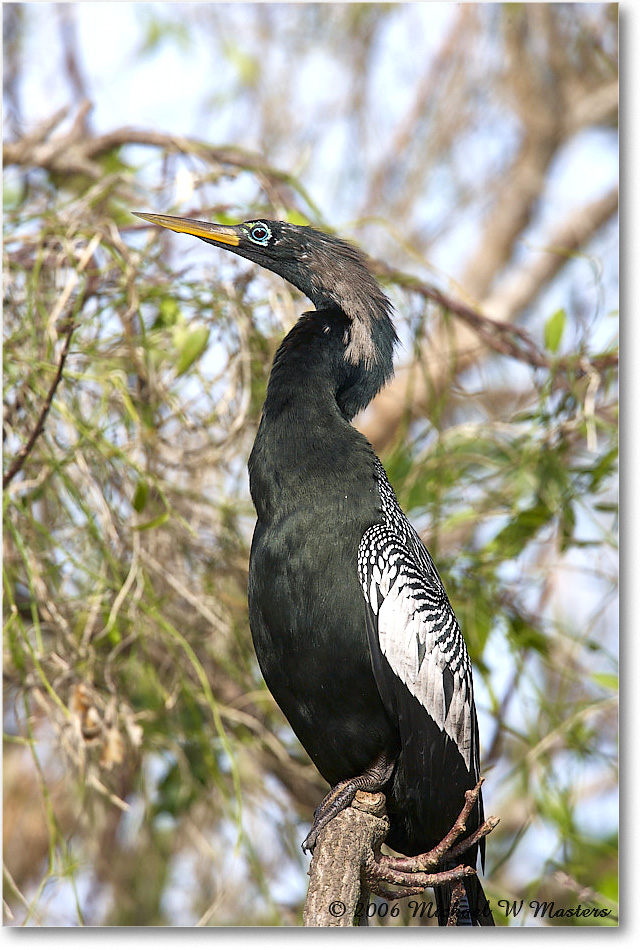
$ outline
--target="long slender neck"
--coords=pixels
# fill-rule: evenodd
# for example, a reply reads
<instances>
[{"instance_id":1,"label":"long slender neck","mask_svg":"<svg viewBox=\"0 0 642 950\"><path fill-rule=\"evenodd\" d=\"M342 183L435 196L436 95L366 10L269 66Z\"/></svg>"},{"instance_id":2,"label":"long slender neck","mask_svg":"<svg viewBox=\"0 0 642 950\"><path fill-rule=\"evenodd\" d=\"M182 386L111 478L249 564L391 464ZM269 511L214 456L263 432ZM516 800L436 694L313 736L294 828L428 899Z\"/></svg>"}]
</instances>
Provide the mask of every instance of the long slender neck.
<instances>
[{"instance_id":1,"label":"long slender neck","mask_svg":"<svg viewBox=\"0 0 642 950\"><path fill-rule=\"evenodd\" d=\"M268 521L302 504L309 504L318 493L335 494L350 490L373 472L374 452L364 436L351 426L349 421L357 411L369 403L391 372L391 347L388 366L375 363L370 371L349 361L345 356L350 324L348 318L338 309L305 314L281 344L274 361L261 422L249 462L251 494L260 520Z\"/></svg>"}]
</instances>

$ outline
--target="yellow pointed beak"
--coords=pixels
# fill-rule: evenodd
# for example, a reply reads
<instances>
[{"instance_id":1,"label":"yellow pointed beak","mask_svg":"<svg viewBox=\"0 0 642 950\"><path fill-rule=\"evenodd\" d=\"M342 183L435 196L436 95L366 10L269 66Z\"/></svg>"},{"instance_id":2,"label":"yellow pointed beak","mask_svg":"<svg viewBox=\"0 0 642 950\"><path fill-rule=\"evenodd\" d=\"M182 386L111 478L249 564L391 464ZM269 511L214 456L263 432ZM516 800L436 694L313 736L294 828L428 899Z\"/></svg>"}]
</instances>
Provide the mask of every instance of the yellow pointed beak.
<instances>
[{"instance_id":1,"label":"yellow pointed beak","mask_svg":"<svg viewBox=\"0 0 642 950\"><path fill-rule=\"evenodd\" d=\"M237 246L241 243L234 227L210 223L187 218L155 214L132 212L137 216L155 225L161 226L179 233L184 233L226 245Z\"/></svg>"}]
</instances>

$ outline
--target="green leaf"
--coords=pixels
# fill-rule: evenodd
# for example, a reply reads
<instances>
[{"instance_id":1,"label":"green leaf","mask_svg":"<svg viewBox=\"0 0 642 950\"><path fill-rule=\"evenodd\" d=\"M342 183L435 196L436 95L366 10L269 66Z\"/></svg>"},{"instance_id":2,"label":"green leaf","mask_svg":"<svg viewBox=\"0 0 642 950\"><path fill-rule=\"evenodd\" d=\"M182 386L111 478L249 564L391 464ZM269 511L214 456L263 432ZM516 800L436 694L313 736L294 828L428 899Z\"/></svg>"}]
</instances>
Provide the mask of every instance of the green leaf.
<instances>
[{"instance_id":1,"label":"green leaf","mask_svg":"<svg viewBox=\"0 0 642 950\"><path fill-rule=\"evenodd\" d=\"M508 617L508 638L519 651L534 650L543 655L547 655L549 651L549 643L545 634L530 623L520 615L516 614Z\"/></svg>"},{"instance_id":2,"label":"green leaf","mask_svg":"<svg viewBox=\"0 0 642 950\"><path fill-rule=\"evenodd\" d=\"M614 471L617 464L618 454L618 447L616 446L607 451L598 459L591 472L591 480L589 490L593 492L597 491L601 486L602 481Z\"/></svg>"},{"instance_id":3,"label":"green leaf","mask_svg":"<svg viewBox=\"0 0 642 950\"><path fill-rule=\"evenodd\" d=\"M132 526L132 530L139 531L144 531L156 528L167 522L170 516L169 512L166 511L157 517L145 523Z\"/></svg>"},{"instance_id":4,"label":"green leaf","mask_svg":"<svg viewBox=\"0 0 642 950\"><path fill-rule=\"evenodd\" d=\"M242 46L233 42L228 42L224 44L224 54L232 66L236 69L239 80L242 84L250 87L256 85L260 77L260 60L246 51Z\"/></svg>"},{"instance_id":5,"label":"green leaf","mask_svg":"<svg viewBox=\"0 0 642 950\"><path fill-rule=\"evenodd\" d=\"M157 314L156 318L152 326L152 330L160 328L170 328L180 324L181 318L181 312L180 307L176 299L170 296L164 296L159 302Z\"/></svg>"},{"instance_id":6,"label":"green leaf","mask_svg":"<svg viewBox=\"0 0 642 950\"><path fill-rule=\"evenodd\" d=\"M305 226L310 224L310 220L306 216L296 209L292 208L293 209L289 209L286 215L286 219L288 222L296 225Z\"/></svg>"},{"instance_id":7,"label":"green leaf","mask_svg":"<svg viewBox=\"0 0 642 950\"><path fill-rule=\"evenodd\" d=\"M178 356L175 365L175 371L177 376L183 375L203 353L206 349L208 344L210 332L209 328L204 326L199 326L187 332L180 343Z\"/></svg>"},{"instance_id":8,"label":"green leaf","mask_svg":"<svg viewBox=\"0 0 642 950\"><path fill-rule=\"evenodd\" d=\"M562 551L566 550L573 541L573 537L576 521L575 512L571 502L563 505L559 518L560 531L561 537L560 543Z\"/></svg>"},{"instance_id":9,"label":"green leaf","mask_svg":"<svg viewBox=\"0 0 642 950\"><path fill-rule=\"evenodd\" d=\"M499 552L503 558L508 559L516 557L541 529L545 525L552 519L553 513L548 506L541 503L536 504L519 512L492 540L489 545L491 550Z\"/></svg>"},{"instance_id":10,"label":"green leaf","mask_svg":"<svg viewBox=\"0 0 642 950\"><path fill-rule=\"evenodd\" d=\"M619 679L616 674L608 673L593 673L591 676L592 680L599 686L609 691L616 692L619 690Z\"/></svg>"},{"instance_id":11,"label":"green leaf","mask_svg":"<svg viewBox=\"0 0 642 950\"><path fill-rule=\"evenodd\" d=\"M544 340L546 348L552 353L557 353L565 327L566 319L566 313L564 309L559 309L547 320L544 330Z\"/></svg>"},{"instance_id":12,"label":"green leaf","mask_svg":"<svg viewBox=\"0 0 642 950\"><path fill-rule=\"evenodd\" d=\"M132 501L132 506L136 512L140 512L144 509L148 495L148 486L147 482L140 478L137 483Z\"/></svg>"}]
</instances>

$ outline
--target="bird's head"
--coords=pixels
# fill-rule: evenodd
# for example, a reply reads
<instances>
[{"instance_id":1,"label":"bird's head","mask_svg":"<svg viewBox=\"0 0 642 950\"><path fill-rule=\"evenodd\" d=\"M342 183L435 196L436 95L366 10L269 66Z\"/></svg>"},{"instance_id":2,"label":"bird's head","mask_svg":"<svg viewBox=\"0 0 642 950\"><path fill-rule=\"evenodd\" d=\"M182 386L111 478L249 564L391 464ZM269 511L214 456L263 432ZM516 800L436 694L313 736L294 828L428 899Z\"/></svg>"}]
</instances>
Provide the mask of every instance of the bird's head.
<instances>
[{"instance_id":1,"label":"bird's head","mask_svg":"<svg viewBox=\"0 0 642 950\"><path fill-rule=\"evenodd\" d=\"M143 219L176 232L190 234L206 242L230 251L276 273L295 286L312 301L317 310L339 309L351 320L351 331L345 354L349 362L370 368L385 361L392 372L392 350L397 338L390 318L391 304L369 269L366 258L356 247L332 235L310 227L270 220L254 220L231 226L166 215L136 213Z\"/></svg>"}]
</instances>

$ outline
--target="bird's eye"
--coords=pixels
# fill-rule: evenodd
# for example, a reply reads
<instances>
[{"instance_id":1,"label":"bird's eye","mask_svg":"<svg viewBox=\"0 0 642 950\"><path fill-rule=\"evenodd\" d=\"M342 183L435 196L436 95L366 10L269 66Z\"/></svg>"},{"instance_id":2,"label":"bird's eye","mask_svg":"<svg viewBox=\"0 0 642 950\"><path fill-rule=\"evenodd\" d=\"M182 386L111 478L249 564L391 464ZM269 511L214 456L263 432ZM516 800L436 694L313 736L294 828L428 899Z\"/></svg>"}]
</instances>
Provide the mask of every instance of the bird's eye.
<instances>
[{"instance_id":1,"label":"bird's eye","mask_svg":"<svg viewBox=\"0 0 642 950\"><path fill-rule=\"evenodd\" d=\"M253 223L248 226L247 232L249 239L255 243L266 247L272 236L271 232L268 226L263 223Z\"/></svg>"}]
</instances>

